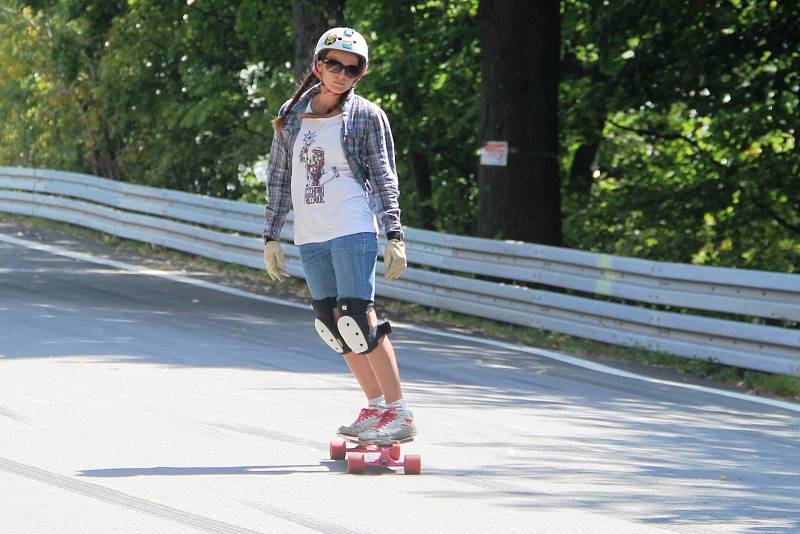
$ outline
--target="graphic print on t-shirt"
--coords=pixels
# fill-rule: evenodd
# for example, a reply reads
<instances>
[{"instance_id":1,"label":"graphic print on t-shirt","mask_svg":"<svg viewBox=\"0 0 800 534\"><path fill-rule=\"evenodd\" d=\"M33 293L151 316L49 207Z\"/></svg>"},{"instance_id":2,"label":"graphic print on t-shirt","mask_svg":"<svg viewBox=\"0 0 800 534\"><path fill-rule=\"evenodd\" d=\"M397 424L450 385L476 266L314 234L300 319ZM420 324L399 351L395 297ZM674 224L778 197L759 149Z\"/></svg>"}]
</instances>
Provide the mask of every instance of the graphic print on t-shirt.
<instances>
[{"instance_id":1,"label":"graphic print on t-shirt","mask_svg":"<svg viewBox=\"0 0 800 534\"><path fill-rule=\"evenodd\" d=\"M319 146L311 147L315 140L317 135L315 131L310 130L303 135L303 145L300 151L299 156L300 161L305 165L306 171L305 204L318 204L325 203L325 190L324 185L329 181L339 177L339 171L334 165L327 173L331 175L325 181L321 181L326 172L324 168L325 160L325 153L323 148Z\"/></svg>"}]
</instances>

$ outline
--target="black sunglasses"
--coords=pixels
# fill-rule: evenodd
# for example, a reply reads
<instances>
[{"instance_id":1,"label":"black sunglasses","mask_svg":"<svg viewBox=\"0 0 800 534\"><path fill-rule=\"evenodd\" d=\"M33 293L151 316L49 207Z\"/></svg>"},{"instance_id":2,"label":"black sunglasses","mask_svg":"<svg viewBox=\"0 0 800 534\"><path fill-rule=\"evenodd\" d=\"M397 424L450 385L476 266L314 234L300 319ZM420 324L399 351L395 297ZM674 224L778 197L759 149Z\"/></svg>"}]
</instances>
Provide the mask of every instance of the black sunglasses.
<instances>
[{"instance_id":1,"label":"black sunglasses","mask_svg":"<svg viewBox=\"0 0 800 534\"><path fill-rule=\"evenodd\" d=\"M345 75L350 78L356 78L361 72L359 65L345 65L335 59L329 58L321 60L329 71L333 73L338 73L344 71Z\"/></svg>"}]
</instances>

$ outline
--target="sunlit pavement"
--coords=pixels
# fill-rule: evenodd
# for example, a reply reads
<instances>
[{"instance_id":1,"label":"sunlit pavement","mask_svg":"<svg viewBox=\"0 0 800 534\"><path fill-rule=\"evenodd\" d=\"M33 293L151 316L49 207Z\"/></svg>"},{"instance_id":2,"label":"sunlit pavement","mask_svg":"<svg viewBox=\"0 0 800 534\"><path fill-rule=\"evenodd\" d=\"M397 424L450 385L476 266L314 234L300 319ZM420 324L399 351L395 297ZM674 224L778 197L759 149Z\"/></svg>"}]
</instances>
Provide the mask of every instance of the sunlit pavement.
<instances>
[{"instance_id":1,"label":"sunlit pavement","mask_svg":"<svg viewBox=\"0 0 800 534\"><path fill-rule=\"evenodd\" d=\"M398 351L407 400L417 416L420 438L404 450L422 455L423 475L409 476L386 469L347 475L343 461L328 460L328 442L337 426L354 419L363 399L340 357L328 349L313 331L311 312L0 242L0 530L4 532L585 532L785 532L800 529L800 413L711 394L598 373L516 351L398 329L392 338Z\"/></svg>"}]
</instances>

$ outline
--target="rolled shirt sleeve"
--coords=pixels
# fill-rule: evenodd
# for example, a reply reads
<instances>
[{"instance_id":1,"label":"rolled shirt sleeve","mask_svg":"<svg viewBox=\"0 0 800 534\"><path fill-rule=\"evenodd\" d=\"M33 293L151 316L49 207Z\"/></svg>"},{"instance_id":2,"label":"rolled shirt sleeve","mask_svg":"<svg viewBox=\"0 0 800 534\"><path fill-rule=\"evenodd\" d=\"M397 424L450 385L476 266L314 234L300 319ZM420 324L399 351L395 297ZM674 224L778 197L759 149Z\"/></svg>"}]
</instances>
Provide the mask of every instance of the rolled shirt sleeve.
<instances>
[{"instance_id":1,"label":"rolled shirt sleeve","mask_svg":"<svg viewBox=\"0 0 800 534\"><path fill-rule=\"evenodd\" d=\"M366 134L366 164L369 180L377 210L381 218L383 228L386 233L393 232L403 232L400 220L399 191L394 152L394 143L388 119L384 111L375 105L374 112L370 114L370 119Z\"/></svg>"},{"instance_id":2,"label":"rolled shirt sleeve","mask_svg":"<svg viewBox=\"0 0 800 534\"><path fill-rule=\"evenodd\" d=\"M267 202L265 206L265 226L263 234L264 240L278 240L288 212L292 209L291 192L291 169L288 154L289 133L284 129L274 133L268 161L266 185L267 189ZM284 105L278 114L282 114L287 104Z\"/></svg>"}]
</instances>

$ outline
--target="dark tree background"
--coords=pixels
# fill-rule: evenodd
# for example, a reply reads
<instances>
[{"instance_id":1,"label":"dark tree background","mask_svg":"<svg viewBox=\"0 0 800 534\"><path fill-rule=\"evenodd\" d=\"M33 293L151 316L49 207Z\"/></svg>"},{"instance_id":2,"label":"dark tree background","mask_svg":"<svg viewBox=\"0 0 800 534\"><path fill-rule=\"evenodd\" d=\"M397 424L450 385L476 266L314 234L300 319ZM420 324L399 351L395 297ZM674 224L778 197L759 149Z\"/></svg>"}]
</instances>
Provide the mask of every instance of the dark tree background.
<instances>
[{"instance_id":1,"label":"dark tree background","mask_svg":"<svg viewBox=\"0 0 800 534\"><path fill-rule=\"evenodd\" d=\"M291 4L292 10L292 19L294 34L294 69L295 77L299 82L310 68L310 63L317 41L322 33L329 28L344 26L344 10L345 4L344 0L292 0Z\"/></svg>"},{"instance_id":2,"label":"dark tree background","mask_svg":"<svg viewBox=\"0 0 800 534\"><path fill-rule=\"evenodd\" d=\"M601 0L433 0L421 2L376 2L369 0L200 0L173 2L154 0L0 0L0 164L81 171L126 181L260 203L265 201L264 168L272 136L270 120L294 89L297 75L306 72L316 39L327 26L350 25L365 35L370 43L370 70L357 90L387 111L395 136L404 224L447 232L523 240L651 259L791 272L800 270L800 150L796 138L800 85L800 3L771 0L672 0L668 2L605 2ZM486 140L508 141L512 150L506 167L479 166L477 151Z\"/></svg>"}]
</instances>

